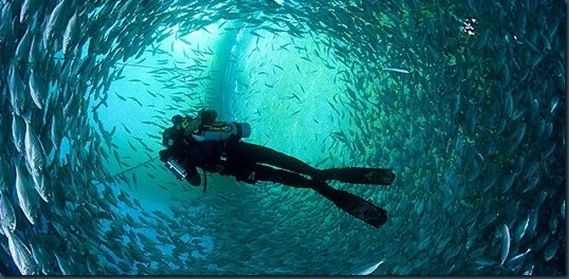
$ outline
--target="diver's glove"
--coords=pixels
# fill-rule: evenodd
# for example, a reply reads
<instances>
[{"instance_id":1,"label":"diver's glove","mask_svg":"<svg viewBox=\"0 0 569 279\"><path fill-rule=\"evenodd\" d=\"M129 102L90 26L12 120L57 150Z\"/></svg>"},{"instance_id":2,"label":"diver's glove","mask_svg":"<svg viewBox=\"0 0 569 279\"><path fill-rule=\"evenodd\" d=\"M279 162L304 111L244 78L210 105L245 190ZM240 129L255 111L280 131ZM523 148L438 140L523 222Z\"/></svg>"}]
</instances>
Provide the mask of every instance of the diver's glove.
<instances>
[{"instance_id":1,"label":"diver's glove","mask_svg":"<svg viewBox=\"0 0 569 279\"><path fill-rule=\"evenodd\" d=\"M162 162L166 163L170 157L172 157L173 154L171 149L167 148L169 149L166 149L159 151L159 158Z\"/></svg>"}]
</instances>

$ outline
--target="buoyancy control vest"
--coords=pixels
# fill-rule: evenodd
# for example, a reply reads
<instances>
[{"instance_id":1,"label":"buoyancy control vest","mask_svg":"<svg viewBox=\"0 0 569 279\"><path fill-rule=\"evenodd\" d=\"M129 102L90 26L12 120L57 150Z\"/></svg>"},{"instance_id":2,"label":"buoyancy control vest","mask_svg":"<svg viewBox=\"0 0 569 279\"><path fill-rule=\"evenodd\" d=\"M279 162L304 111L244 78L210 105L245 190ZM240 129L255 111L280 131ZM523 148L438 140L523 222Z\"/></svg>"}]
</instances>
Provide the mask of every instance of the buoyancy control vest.
<instances>
[{"instance_id":1,"label":"buoyancy control vest","mask_svg":"<svg viewBox=\"0 0 569 279\"><path fill-rule=\"evenodd\" d=\"M223 141L235 136L237 140L249 137L251 133L251 128L248 123L228 122L215 122L208 124L203 124L197 132L192 134L192 137L197 141Z\"/></svg>"}]
</instances>

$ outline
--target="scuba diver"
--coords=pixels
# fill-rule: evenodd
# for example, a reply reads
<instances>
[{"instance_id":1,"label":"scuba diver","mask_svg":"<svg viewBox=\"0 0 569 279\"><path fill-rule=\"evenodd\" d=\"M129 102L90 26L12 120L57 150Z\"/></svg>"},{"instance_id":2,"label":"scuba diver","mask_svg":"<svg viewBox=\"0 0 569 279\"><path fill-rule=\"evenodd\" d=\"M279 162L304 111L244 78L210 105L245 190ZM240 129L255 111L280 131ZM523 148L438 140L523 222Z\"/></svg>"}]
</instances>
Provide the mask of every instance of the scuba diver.
<instances>
[{"instance_id":1,"label":"scuba diver","mask_svg":"<svg viewBox=\"0 0 569 279\"><path fill-rule=\"evenodd\" d=\"M195 117L176 115L172 117L173 126L166 129L163 134L163 145L167 148L159 152L160 160L181 180L185 180L195 186L200 186L201 180L196 168L198 167L205 171L227 176L234 176L237 180L250 184L254 184L258 181L268 181L294 187L312 189L334 203L338 208L376 228L384 224L387 220L387 214L385 210L365 200L346 191L334 189L327 184L325 180L337 180L342 182L351 183L383 185L390 185L395 177L391 169L350 167L342 168L331 168L322 170L315 168L300 160L267 147L241 141L250 135L251 129L250 125L246 123L216 121L217 111L209 109L201 109Z\"/></svg>"}]
</instances>

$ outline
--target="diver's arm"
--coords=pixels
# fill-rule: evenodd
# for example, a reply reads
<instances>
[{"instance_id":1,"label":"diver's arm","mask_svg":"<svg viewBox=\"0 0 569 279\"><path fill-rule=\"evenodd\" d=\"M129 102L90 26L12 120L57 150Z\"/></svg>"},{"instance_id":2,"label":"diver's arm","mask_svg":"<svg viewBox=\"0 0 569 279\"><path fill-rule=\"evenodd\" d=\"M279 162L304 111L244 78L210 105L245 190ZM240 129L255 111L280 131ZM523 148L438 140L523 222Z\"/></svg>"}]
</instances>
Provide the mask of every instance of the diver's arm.
<instances>
[{"instance_id":1,"label":"diver's arm","mask_svg":"<svg viewBox=\"0 0 569 279\"><path fill-rule=\"evenodd\" d=\"M159 158L162 162L166 163L170 157L171 159L172 155L173 157L175 153L172 148L169 148L159 151Z\"/></svg>"},{"instance_id":2,"label":"diver's arm","mask_svg":"<svg viewBox=\"0 0 569 279\"><path fill-rule=\"evenodd\" d=\"M162 143L166 148L163 150L159 151L159 156L161 161L166 162L170 157L174 156L177 152L176 146L175 143L180 140L180 134L178 130L177 130L173 127L165 129L165 130L162 135Z\"/></svg>"}]
</instances>

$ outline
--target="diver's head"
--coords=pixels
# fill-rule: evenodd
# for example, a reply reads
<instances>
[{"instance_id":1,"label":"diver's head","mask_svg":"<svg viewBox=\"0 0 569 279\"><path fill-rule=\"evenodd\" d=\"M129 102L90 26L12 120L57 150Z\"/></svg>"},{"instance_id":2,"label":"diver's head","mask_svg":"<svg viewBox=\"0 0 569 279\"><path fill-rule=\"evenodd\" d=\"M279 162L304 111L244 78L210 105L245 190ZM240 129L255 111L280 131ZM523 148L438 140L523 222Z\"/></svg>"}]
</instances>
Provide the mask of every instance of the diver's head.
<instances>
[{"instance_id":1,"label":"diver's head","mask_svg":"<svg viewBox=\"0 0 569 279\"><path fill-rule=\"evenodd\" d=\"M182 116L177 114L178 115L174 115L171 120L175 129L181 129L181 124L183 120L183 118Z\"/></svg>"}]
</instances>

